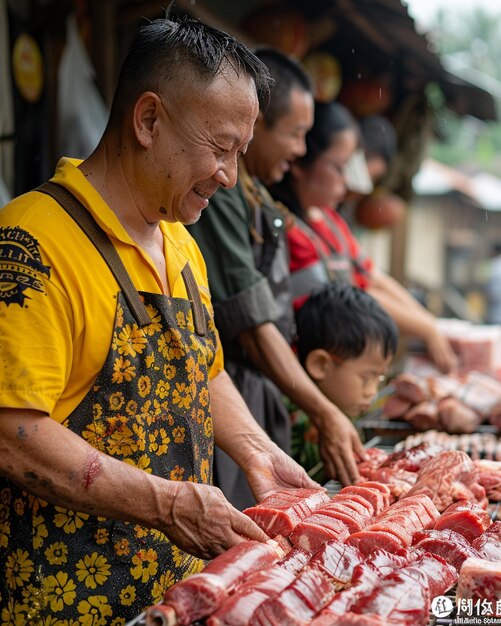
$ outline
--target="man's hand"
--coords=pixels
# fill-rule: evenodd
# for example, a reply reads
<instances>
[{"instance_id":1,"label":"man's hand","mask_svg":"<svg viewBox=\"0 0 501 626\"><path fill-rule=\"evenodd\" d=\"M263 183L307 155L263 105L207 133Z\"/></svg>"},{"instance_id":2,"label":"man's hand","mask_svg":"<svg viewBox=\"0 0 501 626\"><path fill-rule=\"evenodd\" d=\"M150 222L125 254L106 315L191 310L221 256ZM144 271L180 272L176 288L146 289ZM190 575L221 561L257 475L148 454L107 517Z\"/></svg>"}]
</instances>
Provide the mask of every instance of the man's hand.
<instances>
[{"instance_id":1,"label":"man's hand","mask_svg":"<svg viewBox=\"0 0 501 626\"><path fill-rule=\"evenodd\" d=\"M351 422L338 408L331 404L329 411L316 416L314 421L319 433L320 453L323 461L326 474L331 478L339 480L344 486L356 482L360 479L357 467L357 461L365 458L365 452L357 431Z\"/></svg>"},{"instance_id":2,"label":"man's hand","mask_svg":"<svg viewBox=\"0 0 501 626\"><path fill-rule=\"evenodd\" d=\"M195 556L205 559L211 558L247 539L252 539L263 542L270 538L248 517L233 507L225 498L219 489L211 486L183 481L178 483L168 514L168 521L163 531L178 547Z\"/></svg>"},{"instance_id":3,"label":"man's hand","mask_svg":"<svg viewBox=\"0 0 501 626\"><path fill-rule=\"evenodd\" d=\"M458 361L448 339L438 331L436 327L426 336L426 348L430 357L436 366L443 372L447 374L452 372L457 369Z\"/></svg>"},{"instance_id":4,"label":"man's hand","mask_svg":"<svg viewBox=\"0 0 501 626\"><path fill-rule=\"evenodd\" d=\"M320 485L311 479L301 466L274 444L271 444L265 451L258 451L247 459L242 467L245 472L254 496L258 502L277 490L286 488L293 489L301 488L316 489L323 489Z\"/></svg>"}]
</instances>

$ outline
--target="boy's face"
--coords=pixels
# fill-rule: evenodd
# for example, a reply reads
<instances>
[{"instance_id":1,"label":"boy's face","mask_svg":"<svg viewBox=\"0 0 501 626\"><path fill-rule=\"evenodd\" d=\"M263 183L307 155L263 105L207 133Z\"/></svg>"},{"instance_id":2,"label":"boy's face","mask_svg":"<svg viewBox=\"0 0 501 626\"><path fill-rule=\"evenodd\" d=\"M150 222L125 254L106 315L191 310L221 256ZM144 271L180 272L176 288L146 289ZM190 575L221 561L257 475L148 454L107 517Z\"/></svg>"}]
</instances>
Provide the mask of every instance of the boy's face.
<instances>
[{"instance_id":1,"label":"boy's face","mask_svg":"<svg viewBox=\"0 0 501 626\"><path fill-rule=\"evenodd\" d=\"M324 351L328 357L325 361L325 366L322 377L312 376L320 390L349 417L356 417L368 409L375 397L383 379L387 372L393 356L384 357L381 346L376 344L369 344L361 356L340 362L332 358L330 354Z\"/></svg>"}]
</instances>

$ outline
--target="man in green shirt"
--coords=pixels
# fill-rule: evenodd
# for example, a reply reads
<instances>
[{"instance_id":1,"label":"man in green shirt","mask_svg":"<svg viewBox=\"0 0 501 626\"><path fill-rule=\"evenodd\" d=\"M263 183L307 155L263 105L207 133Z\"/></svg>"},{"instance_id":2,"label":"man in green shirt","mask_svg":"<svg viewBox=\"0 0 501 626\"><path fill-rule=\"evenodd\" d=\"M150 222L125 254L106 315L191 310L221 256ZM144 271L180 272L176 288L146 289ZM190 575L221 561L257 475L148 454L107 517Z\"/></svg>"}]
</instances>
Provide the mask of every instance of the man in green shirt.
<instances>
[{"instance_id":1,"label":"man in green shirt","mask_svg":"<svg viewBox=\"0 0 501 626\"><path fill-rule=\"evenodd\" d=\"M255 419L286 452L290 450L290 417L282 399L285 394L307 413L320 432L320 445L327 475L339 478L344 484L358 479L355 455L363 456L363 447L352 423L317 389L297 360L290 346L295 330L289 278L285 231L289 213L276 205L264 186L281 180L290 163L305 153L305 135L312 125L314 106L311 83L299 64L277 50L263 48L255 53L268 67L275 81L266 111L260 111L254 129L254 138L239 162L239 181L234 189L219 188L199 221L189 229L202 250L207 266L216 322L224 348L226 368L248 405ZM254 502L245 478L232 459L216 449L215 462L215 481L235 507L244 508Z\"/></svg>"}]
</instances>

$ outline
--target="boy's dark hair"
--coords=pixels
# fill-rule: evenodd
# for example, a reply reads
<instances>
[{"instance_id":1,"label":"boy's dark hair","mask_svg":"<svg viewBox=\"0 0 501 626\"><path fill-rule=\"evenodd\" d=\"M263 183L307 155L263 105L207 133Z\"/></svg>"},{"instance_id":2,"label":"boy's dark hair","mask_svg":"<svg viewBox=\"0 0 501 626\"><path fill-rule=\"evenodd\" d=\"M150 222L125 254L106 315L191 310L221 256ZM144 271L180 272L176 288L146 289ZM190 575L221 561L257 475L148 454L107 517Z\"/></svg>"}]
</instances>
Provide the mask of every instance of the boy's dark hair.
<instances>
[{"instance_id":1,"label":"boy's dark hair","mask_svg":"<svg viewBox=\"0 0 501 626\"><path fill-rule=\"evenodd\" d=\"M313 94L313 85L310 78L302 66L296 61L284 53L273 48L265 47L260 47L254 50L255 55L267 66L274 80L274 84L271 90L269 101L266 107L262 106L261 109L267 126L271 128L276 124L278 120L290 111L290 94L293 89L297 89L309 92Z\"/></svg>"},{"instance_id":2,"label":"boy's dark hair","mask_svg":"<svg viewBox=\"0 0 501 626\"><path fill-rule=\"evenodd\" d=\"M343 360L359 357L369 344L380 345L385 358L396 353L398 338L398 331L395 322L381 307L375 299L363 290L345 283L333 283L312 294L296 314L298 340L297 347L300 361L304 365L307 356L312 350L323 349Z\"/></svg>"},{"instance_id":3,"label":"boy's dark hair","mask_svg":"<svg viewBox=\"0 0 501 626\"><path fill-rule=\"evenodd\" d=\"M116 120L146 91L158 92L163 85L165 91L175 93L184 85L196 82L203 98L204 88L220 73L230 65L238 75L247 74L254 80L260 106L266 106L273 80L266 65L260 60L243 44L227 33L186 16L177 17L168 15L165 19L157 19L141 27L132 42L122 66L111 109L110 120Z\"/></svg>"}]
</instances>

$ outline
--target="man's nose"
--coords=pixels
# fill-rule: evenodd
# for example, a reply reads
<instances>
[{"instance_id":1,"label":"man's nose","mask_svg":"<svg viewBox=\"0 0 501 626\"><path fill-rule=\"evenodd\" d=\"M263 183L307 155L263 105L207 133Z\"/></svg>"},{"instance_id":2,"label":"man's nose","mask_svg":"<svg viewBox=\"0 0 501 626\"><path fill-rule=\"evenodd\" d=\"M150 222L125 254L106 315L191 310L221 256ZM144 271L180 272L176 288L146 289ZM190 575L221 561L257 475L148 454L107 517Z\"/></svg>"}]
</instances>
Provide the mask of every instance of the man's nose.
<instances>
[{"instance_id":1,"label":"man's nose","mask_svg":"<svg viewBox=\"0 0 501 626\"><path fill-rule=\"evenodd\" d=\"M216 171L215 178L219 184L225 188L231 188L235 186L237 181L238 173L238 164L236 160L232 162L227 162Z\"/></svg>"}]
</instances>

